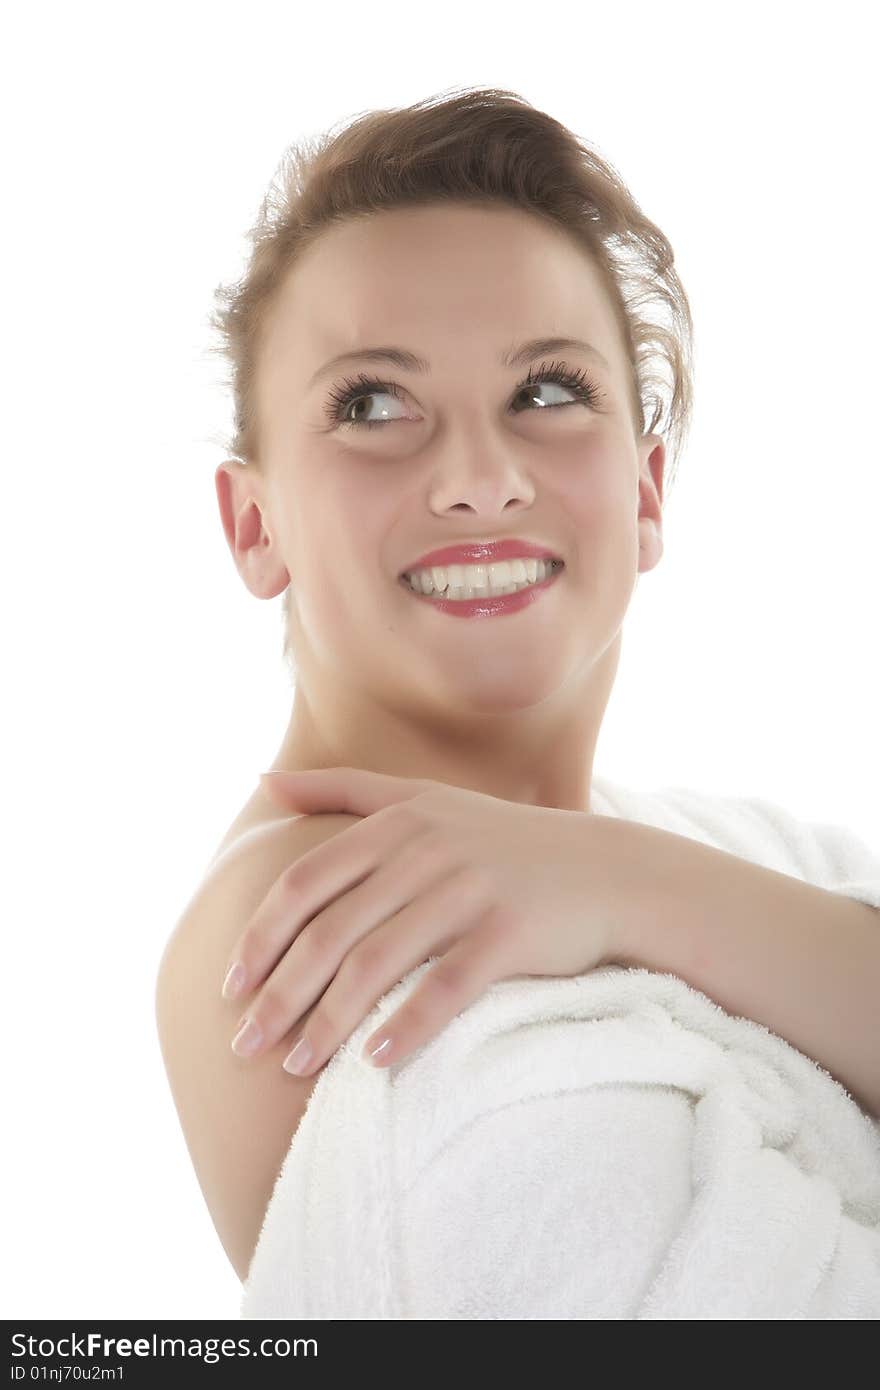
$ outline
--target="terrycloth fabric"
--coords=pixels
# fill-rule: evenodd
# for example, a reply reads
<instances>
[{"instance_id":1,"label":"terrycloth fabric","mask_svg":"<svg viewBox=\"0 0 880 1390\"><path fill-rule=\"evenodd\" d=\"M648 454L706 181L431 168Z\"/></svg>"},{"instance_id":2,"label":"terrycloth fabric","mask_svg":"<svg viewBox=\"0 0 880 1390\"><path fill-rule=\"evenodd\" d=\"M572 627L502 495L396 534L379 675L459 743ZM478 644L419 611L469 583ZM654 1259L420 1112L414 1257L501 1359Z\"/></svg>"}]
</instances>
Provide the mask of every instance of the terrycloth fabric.
<instances>
[{"instance_id":1,"label":"terrycloth fabric","mask_svg":"<svg viewBox=\"0 0 880 1390\"><path fill-rule=\"evenodd\" d=\"M243 1319L873 1319L880 1316L880 1126L815 1062L760 1025L731 1015L671 974L607 966L574 978L521 978L497 982L416 1054L380 1070L359 1058L366 1039L395 1010L437 958L431 957L389 990L321 1073L274 1188L242 1297ZM645 795L594 777L592 810L670 830L880 908L880 858L844 827L800 822L782 808L760 799L713 798L679 787Z\"/></svg>"}]
</instances>

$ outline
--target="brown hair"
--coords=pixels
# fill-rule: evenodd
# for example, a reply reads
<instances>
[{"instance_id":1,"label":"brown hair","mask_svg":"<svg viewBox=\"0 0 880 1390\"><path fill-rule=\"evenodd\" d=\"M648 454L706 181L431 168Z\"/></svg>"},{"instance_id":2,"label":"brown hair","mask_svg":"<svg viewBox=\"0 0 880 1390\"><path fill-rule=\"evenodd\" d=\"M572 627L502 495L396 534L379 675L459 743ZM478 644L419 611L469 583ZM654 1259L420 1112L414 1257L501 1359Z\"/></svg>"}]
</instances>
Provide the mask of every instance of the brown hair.
<instances>
[{"instance_id":1,"label":"brown hair","mask_svg":"<svg viewBox=\"0 0 880 1390\"><path fill-rule=\"evenodd\" d=\"M563 125L510 90L457 88L407 107L368 112L340 130L288 147L249 234L253 247L244 275L234 284L217 286L210 326L222 335L218 352L230 363L235 429L227 443L229 456L260 468L260 445L255 386L262 331L281 281L323 230L340 222L401 206L494 201L520 208L563 228L593 259L611 302L629 363L629 399L635 433L662 432L666 447L665 498L672 486L691 418L693 394L693 326L687 296L675 268L670 240L643 213L616 170ZM283 598L284 653L292 667L288 630L290 586Z\"/></svg>"}]
</instances>

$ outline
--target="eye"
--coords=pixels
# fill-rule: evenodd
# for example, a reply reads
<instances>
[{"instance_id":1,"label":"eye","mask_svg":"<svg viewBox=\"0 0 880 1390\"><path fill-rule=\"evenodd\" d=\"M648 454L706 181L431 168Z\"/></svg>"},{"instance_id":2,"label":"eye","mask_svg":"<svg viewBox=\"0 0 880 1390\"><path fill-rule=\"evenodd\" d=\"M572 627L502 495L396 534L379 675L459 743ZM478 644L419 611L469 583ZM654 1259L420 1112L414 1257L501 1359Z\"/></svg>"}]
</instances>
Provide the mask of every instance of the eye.
<instances>
[{"instance_id":1,"label":"eye","mask_svg":"<svg viewBox=\"0 0 880 1390\"><path fill-rule=\"evenodd\" d=\"M538 400L537 409L550 410L578 404L595 410L604 395L582 369L572 370L563 363L542 366L517 385L514 391L514 401L522 392L527 392L527 399L534 403L536 396L535 388L544 383L556 384L572 392L575 397L574 401L547 404ZM395 383L383 382L362 374L354 380L347 379L332 391L325 408L325 414L332 425L347 428L373 428L395 423L394 419L369 421L343 418L353 405L378 395L387 394L399 400L403 394Z\"/></svg>"},{"instance_id":2,"label":"eye","mask_svg":"<svg viewBox=\"0 0 880 1390\"><path fill-rule=\"evenodd\" d=\"M347 380L338 388L334 388L324 411L331 423L351 427L361 427L365 425L370 429L380 424L393 422L377 421L347 420L343 418L347 410L352 406L375 396L385 394L400 400L402 394L399 387L392 383L384 383L361 374L356 380Z\"/></svg>"}]
</instances>

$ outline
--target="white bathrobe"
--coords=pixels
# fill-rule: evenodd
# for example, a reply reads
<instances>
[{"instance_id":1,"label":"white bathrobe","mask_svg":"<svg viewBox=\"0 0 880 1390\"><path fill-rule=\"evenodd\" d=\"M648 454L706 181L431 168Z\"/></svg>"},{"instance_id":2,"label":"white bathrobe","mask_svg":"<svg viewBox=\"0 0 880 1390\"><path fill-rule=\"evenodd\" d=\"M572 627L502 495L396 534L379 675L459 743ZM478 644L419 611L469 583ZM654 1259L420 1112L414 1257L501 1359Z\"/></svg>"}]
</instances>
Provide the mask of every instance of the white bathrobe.
<instances>
[{"instance_id":1,"label":"white bathrobe","mask_svg":"<svg viewBox=\"0 0 880 1390\"><path fill-rule=\"evenodd\" d=\"M431 957L389 990L331 1060L318 1080L273 1190L242 1297L243 1319L875 1319L880 1317L880 1125L818 1064L754 1021L734 1017L674 975L607 966L573 978L520 978L497 982L426 1045L400 1062L378 1070L359 1056L366 1040L400 1005L437 958ZM880 856L843 826L803 822L762 798L716 798L677 787L645 795L593 777L592 811L670 830L876 907L880 932Z\"/></svg>"}]
</instances>

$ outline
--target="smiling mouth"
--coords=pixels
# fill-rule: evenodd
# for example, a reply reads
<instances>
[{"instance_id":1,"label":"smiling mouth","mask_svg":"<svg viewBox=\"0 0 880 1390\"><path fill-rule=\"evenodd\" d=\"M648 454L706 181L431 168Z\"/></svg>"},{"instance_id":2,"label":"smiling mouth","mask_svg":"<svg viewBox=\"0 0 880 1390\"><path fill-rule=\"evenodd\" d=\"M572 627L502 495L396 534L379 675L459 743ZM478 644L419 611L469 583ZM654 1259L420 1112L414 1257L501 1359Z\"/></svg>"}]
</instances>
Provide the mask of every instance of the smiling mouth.
<instances>
[{"instance_id":1,"label":"smiling mouth","mask_svg":"<svg viewBox=\"0 0 880 1390\"><path fill-rule=\"evenodd\" d=\"M419 584L413 582L410 574L406 572L399 576L398 582L409 592L418 597L449 602L496 599L538 588L556 576L564 567L564 561L557 559L546 562L546 571L541 577L531 581L517 582L497 588L486 586L477 588L472 586L447 588L441 590L433 589L426 594Z\"/></svg>"}]
</instances>

